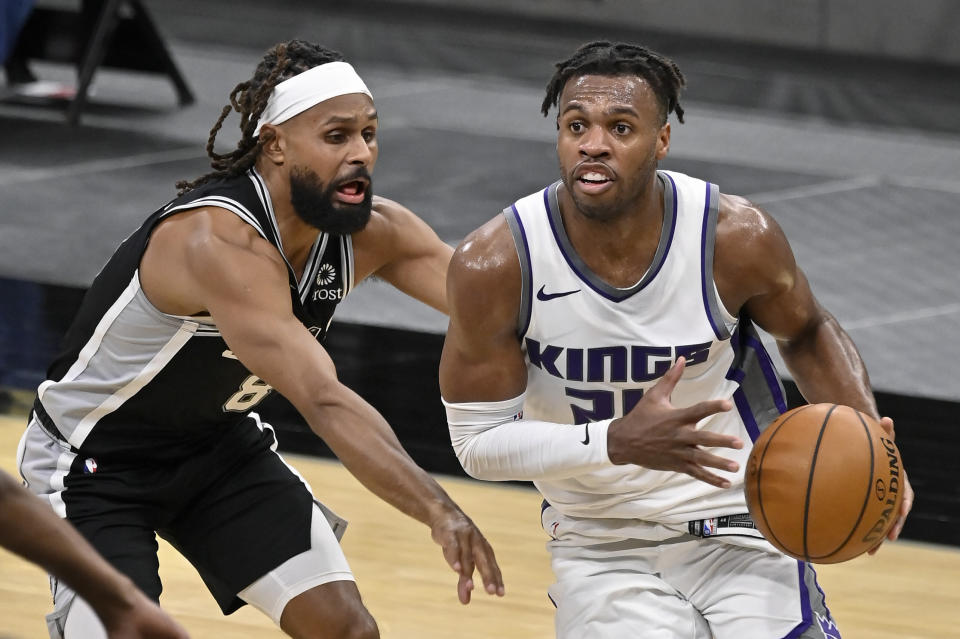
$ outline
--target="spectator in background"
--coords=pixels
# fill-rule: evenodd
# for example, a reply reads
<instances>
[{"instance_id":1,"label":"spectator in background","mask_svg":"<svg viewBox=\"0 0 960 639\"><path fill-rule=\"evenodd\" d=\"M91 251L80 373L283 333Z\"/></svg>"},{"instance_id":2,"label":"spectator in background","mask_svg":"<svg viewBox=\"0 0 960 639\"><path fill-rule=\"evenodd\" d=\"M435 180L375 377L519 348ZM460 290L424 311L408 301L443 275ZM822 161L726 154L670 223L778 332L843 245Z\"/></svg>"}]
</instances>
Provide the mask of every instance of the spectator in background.
<instances>
[{"instance_id":1,"label":"spectator in background","mask_svg":"<svg viewBox=\"0 0 960 639\"><path fill-rule=\"evenodd\" d=\"M0 0L0 60L4 65L8 85L35 81L35 78L26 66L24 61L9 58L14 49L21 30L33 8L33 0Z\"/></svg>"}]
</instances>

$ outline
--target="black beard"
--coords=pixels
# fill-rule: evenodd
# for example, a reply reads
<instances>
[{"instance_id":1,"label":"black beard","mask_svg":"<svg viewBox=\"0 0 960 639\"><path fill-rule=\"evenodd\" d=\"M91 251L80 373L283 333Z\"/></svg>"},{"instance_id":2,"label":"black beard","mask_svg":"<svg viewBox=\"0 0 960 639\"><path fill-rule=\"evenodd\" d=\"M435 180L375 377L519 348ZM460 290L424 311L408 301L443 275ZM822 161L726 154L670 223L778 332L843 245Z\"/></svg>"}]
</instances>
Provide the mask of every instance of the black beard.
<instances>
[{"instance_id":1,"label":"black beard","mask_svg":"<svg viewBox=\"0 0 960 639\"><path fill-rule=\"evenodd\" d=\"M324 232L335 235L349 235L365 228L371 216L372 204L372 183L369 175L364 167L360 167L350 175L325 187L317 174L310 169L296 167L290 173L290 191L291 203L298 217L307 224ZM335 202L334 198L337 187L343 184L361 178L368 180L362 203L350 204Z\"/></svg>"}]
</instances>

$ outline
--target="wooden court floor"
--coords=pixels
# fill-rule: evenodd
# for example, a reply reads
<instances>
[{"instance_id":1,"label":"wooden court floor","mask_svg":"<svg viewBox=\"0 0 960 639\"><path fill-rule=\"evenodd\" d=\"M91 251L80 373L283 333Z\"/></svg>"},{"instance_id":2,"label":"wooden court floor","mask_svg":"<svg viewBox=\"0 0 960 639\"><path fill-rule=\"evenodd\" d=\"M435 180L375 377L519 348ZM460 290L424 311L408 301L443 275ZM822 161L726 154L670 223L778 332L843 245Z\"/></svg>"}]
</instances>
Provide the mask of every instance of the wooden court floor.
<instances>
[{"instance_id":1,"label":"wooden court floor","mask_svg":"<svg viewBox=\"0 0 960 639\"><path fill-rule=\"evenodd\" d=\"M289 460L304 476L323 500L351 522L343 543L365 601L378 621L384 639L546 639L552 637L552 607L544 592L552 581L543 533L538 522L540 500L534 490L441 476L440 482L481 527L496 550L504 575L507 594L502 600L478 594L468 607L457 602L454 577L424 526L404 516L371 495L336 462L289 455ZM885 546L875 557L861 557L845 564L818 567L820 582L845 639L943 639L960 636L960 549L901 541ZM197 638L246 639L285 636L268 620L250 607L224 618L191 566L161 540L160 565L165 589L161 604ZM0 639L42 639L47 636L42 618L50 606L46 576L41 570L0 549ZM22 416L0 416L0 468L14 472L16 446L24 424Z\"/></svg>"}]
</instances>

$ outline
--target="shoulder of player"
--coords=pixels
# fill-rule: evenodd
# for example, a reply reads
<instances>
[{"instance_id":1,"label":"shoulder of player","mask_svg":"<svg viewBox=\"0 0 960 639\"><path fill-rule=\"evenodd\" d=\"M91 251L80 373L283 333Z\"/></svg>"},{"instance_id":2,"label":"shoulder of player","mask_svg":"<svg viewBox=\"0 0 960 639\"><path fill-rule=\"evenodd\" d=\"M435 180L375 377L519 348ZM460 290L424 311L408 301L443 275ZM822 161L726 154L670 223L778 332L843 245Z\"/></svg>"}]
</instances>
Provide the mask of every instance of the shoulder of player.
<instances>
[{"instance_id":1,"label":"shoulder of player","mask_svg":"<svg viewBox=\"0 0 960 639\"><path fill-rule=\"evenodd\" d=\"M373 196L370 219L366 227L353 235L355 242L386 243L401 237L413 227L423 224L422 220L408 208L395 201L378 196Z\"/></svg>"},{"instance_id":2,"label":"shoulder of player","mask_svg":"<svg viewBox=\"0 0 960 639\"><path fill-rule=\"evenodd\" d=\"M180 213L160 223L151 236L151 244L158 244L164 247L166 252L180 256L184 261L185 265L201 272L220 265L235 266L248 258L262 267L269 264L285 271L285 264L278 250L260 235L256 229L228 210L217 207L201 207Z\"/></svg>"},{"instance_id":3,"label":"shoulder of player","mask_svg":"<svg viewBox=\"0 0 960 639\"><path fill-rule=\"evenodd\" d=\"M716 251L718 255L729 255L741 263L759 261L767 263L789 249L786 237L776 220L768 213L745 197L721 193L718 215L716 235Z\"/></svg>"},{"instance_id":4,"label":"shoulder of player","mask_svg":"<svg viewBox=\"0 0 960 639\"><path fill-rule=\"evenodd\" d=\"M785 234L772 216L754 203L740 196L721 194L718 215L714 256L714 274L716 283L727 308L732 311L739 308L748 298L791 287L796 269L796 262Z\"/></svg>"},{"instance_id":5,"label":"shoulder of player","mask_svg":"<svg viewBox=\"0 0 960 639\"><path fill-rule=\"evenodd\" d=\"M512 235L504 217L499 215L466 236L455 250L448 273L448 293L453 304L468 303L472 305L485 306L497 298L515 306L519 305L521 284L521 271L519 259Z\"/></svg>"}]
</instances>

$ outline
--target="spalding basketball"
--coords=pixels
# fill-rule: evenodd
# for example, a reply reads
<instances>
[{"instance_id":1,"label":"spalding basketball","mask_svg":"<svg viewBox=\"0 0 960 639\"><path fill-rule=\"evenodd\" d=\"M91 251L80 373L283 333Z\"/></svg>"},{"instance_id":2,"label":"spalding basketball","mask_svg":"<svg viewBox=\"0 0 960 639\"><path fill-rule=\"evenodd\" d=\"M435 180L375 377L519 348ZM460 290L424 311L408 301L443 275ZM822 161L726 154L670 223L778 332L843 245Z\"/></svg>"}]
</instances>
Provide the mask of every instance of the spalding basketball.
<instances>
[{"instance_id":1,"label":"spalding basketball","mask_svg":"<svg viewBox=\"0 0 960 639\"><path fill-rule=\"evenodd\" d=\"M831 404L815 404L800 407L780 415L758 438L749 457L745 474L745 489L749 510L758 528L769 542L786 554L812 563L837 563L851 559L880 544L898 517L902 499L902 466L899 450L876 420L847 406Z\"/></svg>"}]
</instances>

